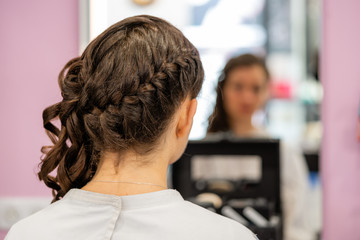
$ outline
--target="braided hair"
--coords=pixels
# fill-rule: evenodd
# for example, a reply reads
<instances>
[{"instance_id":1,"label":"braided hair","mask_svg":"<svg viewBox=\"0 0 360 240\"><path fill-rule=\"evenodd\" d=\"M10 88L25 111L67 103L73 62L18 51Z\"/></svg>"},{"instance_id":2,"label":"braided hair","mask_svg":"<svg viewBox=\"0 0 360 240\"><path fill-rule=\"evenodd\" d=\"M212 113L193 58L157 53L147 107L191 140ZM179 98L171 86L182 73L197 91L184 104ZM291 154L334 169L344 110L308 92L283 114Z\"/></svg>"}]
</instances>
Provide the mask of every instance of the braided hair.
<instances>
[{"instance_id":1,"label":"braided hair","mask_svg":"<svg viewBox=\"0 0 360 240\"><path fill-rule=\"evenodd\" d=\"M53 145L41 148L44 156L40 164L40 170L37 176L52 190L54 198L52 202L59 200L72 188L81 188L89 182L96 171L100 156L103 151L122 151L132 148L140 154L144 154L152 150L168 126L176 110L186 97L195 98L198 94L202 85L204 74L198 51L180 31L168 22L152 16L142 15L125 19L111 26L89 44L81 56L70 60L59 74L58 82L63 100L43 110L43 125ZM53 120L60 119L60 128L56 127Z\"/></svg>"}]
</instances>

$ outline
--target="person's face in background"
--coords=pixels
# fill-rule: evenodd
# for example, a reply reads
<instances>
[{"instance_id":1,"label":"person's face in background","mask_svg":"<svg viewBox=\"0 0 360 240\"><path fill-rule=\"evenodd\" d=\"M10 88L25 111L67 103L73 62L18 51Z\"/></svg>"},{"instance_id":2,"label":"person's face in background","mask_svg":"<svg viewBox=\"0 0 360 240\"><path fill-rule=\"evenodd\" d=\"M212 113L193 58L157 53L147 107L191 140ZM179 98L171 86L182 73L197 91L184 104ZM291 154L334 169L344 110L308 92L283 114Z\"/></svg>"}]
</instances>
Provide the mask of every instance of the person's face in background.
<instances>
[{"instance_id":1,"label":"person's face in background","mask_svg":"<svg viewBox=\"0 0 360 240\"><path fill-rule=\"evenodd\" d=\"M223 102L225 111L230 119L234 121L241 120L246 120L251 119L252 115L259 109L264 105L268 97L268 81L266 78L266 74L262 67L258 65L254 65L250 66L245 66L237 67L233 69L228 73L223 89Z\"/></svg>"}]
</instances>

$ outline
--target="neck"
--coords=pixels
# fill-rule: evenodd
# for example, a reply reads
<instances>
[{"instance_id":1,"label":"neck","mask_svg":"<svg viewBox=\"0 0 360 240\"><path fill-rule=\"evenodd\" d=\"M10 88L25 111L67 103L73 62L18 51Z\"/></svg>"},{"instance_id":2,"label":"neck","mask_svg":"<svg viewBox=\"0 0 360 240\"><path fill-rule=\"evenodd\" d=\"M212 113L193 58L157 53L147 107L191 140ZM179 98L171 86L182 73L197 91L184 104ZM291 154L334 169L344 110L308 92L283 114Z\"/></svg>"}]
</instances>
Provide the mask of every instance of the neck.
<instances>
[{"instance_id":1,"label":"neck","mask_svg":"<svg viewBox=\"0 0 360 240\"><path fill-rule=\"evenodd\" d=\"M141 156L133 152L129 151L121 154L107 152L101 157L99 166L95 175L92 179L83 189L90 191L106 194L118 195L119 196L140 194L163 190L167 185L167 175L168 161L160 155L152 156Z\"/></svg>"},{"instance_id":2,"label":"neck","mask_svg":"<svg viewBox=\"0 0 360 240\"><path fill-rule=\"evenodd\" d=\"M236 136L246 136L251 135L255 128L252 123L251 118L250 116L249 118L235 119L230 121L230 128Z\"/></svg>"}]
</instances>

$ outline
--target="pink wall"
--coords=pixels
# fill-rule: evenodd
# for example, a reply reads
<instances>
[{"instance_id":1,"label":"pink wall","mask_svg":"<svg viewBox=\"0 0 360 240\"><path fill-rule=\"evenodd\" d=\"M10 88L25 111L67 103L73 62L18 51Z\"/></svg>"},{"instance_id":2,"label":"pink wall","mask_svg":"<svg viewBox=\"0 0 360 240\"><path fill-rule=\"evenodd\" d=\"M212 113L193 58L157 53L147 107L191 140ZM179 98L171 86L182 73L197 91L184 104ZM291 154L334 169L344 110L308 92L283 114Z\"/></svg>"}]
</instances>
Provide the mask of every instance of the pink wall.
<instances>
[{"instance_id":1,"label":"pink wall","mask_svg":"<svg viewBox=\"0 0 360 240\"><path fill-rule=\"evenodd\" d=\"M355 240L360 240L360 144L356 139L357 114L360 101L360 30L359 26L360 18L360 0L325 0L323 4L323 27L321 65L321 78L323 82L325 96L322 108L322 117L324 125L324 136L321 167L323 176L324 221L323 240L336 240L340 239Z\"/></svg>"},{"instance_id":2,"label":"pink wall","mask_svg":"<svg viewBox=\"0 0 360 240\"><path fill-rule=\"evenodd\" d=\"M0 102L1 116L0 133L0 196L48 196L50 192L37 179L35 174L40 155L39 147L49 142L42 129L41 114L43 108L59 99L59 92L56 82L57 74L68 59L77 55L78 51L78 10L77 1L73 0L52 1L36 0L14 0L10 1L0 0ZM338 239L358 240L360 235L360 143L356 142L357 109L360 99L360 31L358 27L360 2L356 0L326 0L323 4L323 10L322 77L325 90L325 97L322 111L324 126L324 138L322 156L322 164L324 192L324 240ZM5 233L0 233L1 238Z\"/></svg>"},{"instance_id":3,"label":"pink wall","mask_svg":"<svg viewBox=\"0 0 360 240\"><path fill-rule=\"evenodd\" d=\"M57 84L57 75L66 61L78 54L78 1L74 0L49 1L39 0L14 0L8 1L0 0L0 107L1 111L0 130L0 197L7 196L49 196L51 192L38 181L36 176L37 166L39 162L41 146L49 142L42 128L42 109L60 99L60 94ZM0 233L0 238L4 235Z\"/></svg>"}]
</instances>

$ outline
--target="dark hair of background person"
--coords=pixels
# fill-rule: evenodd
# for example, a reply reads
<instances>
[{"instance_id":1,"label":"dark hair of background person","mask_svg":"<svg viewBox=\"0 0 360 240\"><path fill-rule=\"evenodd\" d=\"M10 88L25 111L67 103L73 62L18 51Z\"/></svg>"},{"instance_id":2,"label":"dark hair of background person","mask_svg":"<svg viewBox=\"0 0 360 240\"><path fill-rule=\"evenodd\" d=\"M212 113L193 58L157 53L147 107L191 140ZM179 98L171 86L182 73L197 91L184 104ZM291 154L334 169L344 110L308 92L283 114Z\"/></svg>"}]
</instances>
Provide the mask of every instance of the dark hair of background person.
<instances>
[{"instance_id":1,"label":"dark hair of background person","mask_svg":"<svg viewBox=\"0 0 360 240\"><path fill-rule=\"evenodd\" d=\"M212 133L224 131L228 131L229 129L228 117L225 111L223 103L223 94L222 90L226 83L229 73L233 70L238 68L256 66L260 66L264 70L266 77L266 81L269 81L270 75L265 63L264 59L254 55L250 54L245 54L232 58L228 61L222 71L218 80L218 84L216 90L217 96L215 105L213 113L210 116L208 120L209 122L207 133Z\"/></svg>"},{"instance_id":2,"label":"dark hair of background person","mask_svg":"<svg viewBox=\"0 0 360 240\"><path fill-rule=\"evenodd\" d=\"M41 150L44 155L39 167L38 177L52 190L54 198L53 202L59 200L72 188L81 188L89 182L95 173L102 151L113 151L120 152L132 149L139 154L145 154L154 149L160 137L166 130L175 112L186 97L195 98L198 94L202 85L204 74L198 51L179 30L169 23L162 19L150 16L142 15L125 19L111 26L89 44L81 56L70 60L60 72L58 80L63 100L43 110L43 125L54 146L44 146ZM59 130L51 121L60 119L61 126ZM55 171L56 176L50 175Z\"/></svg>"}]
</instances>

